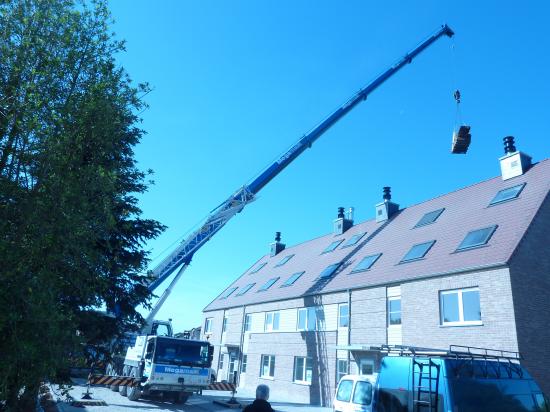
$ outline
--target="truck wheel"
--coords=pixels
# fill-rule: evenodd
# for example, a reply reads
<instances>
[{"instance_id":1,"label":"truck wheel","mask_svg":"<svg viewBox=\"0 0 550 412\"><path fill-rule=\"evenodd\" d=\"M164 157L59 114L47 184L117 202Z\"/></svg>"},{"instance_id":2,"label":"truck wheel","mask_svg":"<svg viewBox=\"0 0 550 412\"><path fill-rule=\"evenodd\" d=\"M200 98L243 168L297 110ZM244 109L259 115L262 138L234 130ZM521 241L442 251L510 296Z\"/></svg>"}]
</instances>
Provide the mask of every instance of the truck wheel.
<instances>
[{"instance_id":1,"label":"truck wheel","mask_svg":"<svg viewBox=\"0 0 550 412\"><path fill-rule=\"evenodd\" d=\"M127 395L127 391L128 387L125 385L120 385L119 387L119 391L120 395L126 397ZM128 369L128 367L124 367L122 372L123 376L129 376Z\"/></svg>"},{"instance_id":2,"label":"truck wheel","mask_svg":"<svg viewBox=\"0 0 550 412\"><path fill-rule=\"evenodd\" d=\"M139 385L135 386L131 386L127 388L127 396L130 401L136 401L140 398L141 394L141 389L140 391ZM131 368L131 371L130 376L135 378L136 376L137 378L137 369L135 368Z\"/></svg>"},{"instance_id":3,"label":"truck wheel","mask_svg":"<svg viewBox=\"0 0 550 412\"><path fill-rule=\"evenodd\" d=\"M179 392L175 394L174 398L173 403L178 404L182 404L186 403L186 402L191 395L191 393L185 392Z\"/></svg>"},{"instance_id":4,"label":"truck wheel","mask_svg":"<svg viewBox=\"0 0 550 412\"><path fill-rule=\"evenodd\" d=\"M110 376L116 376L118 375L115 370L112 364L110 363L109 363L106 369L106 374ZM119 390L119 386L117 385L110 385L109 387L112 391L116 392Z\"/></svg>"}]
</instances>

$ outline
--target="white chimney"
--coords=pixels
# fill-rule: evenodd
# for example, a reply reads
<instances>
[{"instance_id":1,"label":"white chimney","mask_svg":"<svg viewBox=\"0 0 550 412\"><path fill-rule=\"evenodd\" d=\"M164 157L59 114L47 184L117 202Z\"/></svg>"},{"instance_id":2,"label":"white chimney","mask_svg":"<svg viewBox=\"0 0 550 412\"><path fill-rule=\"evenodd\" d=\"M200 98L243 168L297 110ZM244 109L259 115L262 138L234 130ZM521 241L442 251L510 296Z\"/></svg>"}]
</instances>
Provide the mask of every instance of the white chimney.
<instances>
[{"instance_id":1,"label":"white chimney","mask_svg":"<svg viewBox=\"0 0 550 412\"><path fill-rule=\"evenodd\" d=\"M504 143L505 155L499 159L500 163L502 178L503 180L507 180L525 173L531 165L531 157L523 153L516 150L514 143L514 137L508 136L503 139Z\"/></svg>"}]
</instances>

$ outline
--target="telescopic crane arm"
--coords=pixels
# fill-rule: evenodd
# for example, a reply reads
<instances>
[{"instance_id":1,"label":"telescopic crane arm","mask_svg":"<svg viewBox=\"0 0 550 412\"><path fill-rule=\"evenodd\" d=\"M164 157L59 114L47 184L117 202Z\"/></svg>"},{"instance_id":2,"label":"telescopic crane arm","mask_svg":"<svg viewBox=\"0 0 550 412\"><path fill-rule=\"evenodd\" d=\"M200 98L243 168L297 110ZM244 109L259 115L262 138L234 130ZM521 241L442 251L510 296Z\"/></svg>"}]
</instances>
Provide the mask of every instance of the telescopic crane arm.
<instances>
[{"instance_id":1,"label":"telescopic crane arm","mask_svg":"<svg viewBox=\"0 0 550 412\"><path fill-rule=\"evenodd\" d=\"M242 210L246 205L254 200L257 193L304 151L308 148L322 135L371 93L424 50L444 35L451 37L455 34L448 25L443 25L442 27L399 60L391 67L354 95L350 99L304 136L275 162L268 167L250 183L242 187L210 213L203 225L189 236L168 256L157 265L152 271L154 279L148 286L151 292L157 287L179 267L182 266L177 275L163 294L146 320L152 320L196 252L234 216Z\"/></svg>"}]
</instances>

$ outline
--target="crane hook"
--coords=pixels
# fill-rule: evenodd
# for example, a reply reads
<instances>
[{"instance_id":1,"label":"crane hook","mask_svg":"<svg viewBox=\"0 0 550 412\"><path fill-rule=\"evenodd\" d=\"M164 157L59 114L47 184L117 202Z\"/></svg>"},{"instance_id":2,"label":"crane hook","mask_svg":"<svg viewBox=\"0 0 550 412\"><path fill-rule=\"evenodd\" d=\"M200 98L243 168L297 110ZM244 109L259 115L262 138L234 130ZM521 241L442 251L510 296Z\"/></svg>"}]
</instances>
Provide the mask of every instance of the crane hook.
<instances>
[{"instance_id":1,"label":"crane hook","mask_svg":"<svg viewBox=\"0 0 550 412\"><path fill-rule=\"evenodd\" d=\"M459 90L457 90L459 89L455 90L454 95L455 101L456 99L457 104L459 104L461 100L461 94Z\"/></svg>"}]
</instances>

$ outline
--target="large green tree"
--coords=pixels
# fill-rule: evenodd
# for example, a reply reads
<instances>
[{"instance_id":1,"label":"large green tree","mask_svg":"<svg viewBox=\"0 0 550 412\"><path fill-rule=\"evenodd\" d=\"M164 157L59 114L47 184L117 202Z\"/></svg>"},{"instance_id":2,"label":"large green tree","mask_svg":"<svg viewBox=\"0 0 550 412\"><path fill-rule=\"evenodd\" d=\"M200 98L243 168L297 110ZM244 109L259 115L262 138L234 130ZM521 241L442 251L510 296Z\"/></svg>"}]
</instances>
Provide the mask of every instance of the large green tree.
<instances>
[{"instance_id":1,"label":"large green tree","mask_svg":"<svg viewBox=\"0 0 550 412\"><path fill-rule=\"evenodd\" d=\"M133 149L144 133L139 127L139 113L145 108L141 98L148 90L147 85L133 85L124 70L116 64L115 57L125 46L109 31L110 17L104 0L74 2L70 0L4 0L0 5L0 342L0 410L31 410L39 384L42 380L59 381L70 358L86 345L100 345L116 334L139 327L143 319L135 309L140 304L148 304L151 295L142 282L147 260L142 247L145 241L158 235L164 229L158 222L141 218L135 195L146 191L146 174L136 168ZM102 307L116 313L116 317L102 317L93 309Z\"/></svg>"}]
</instances>

